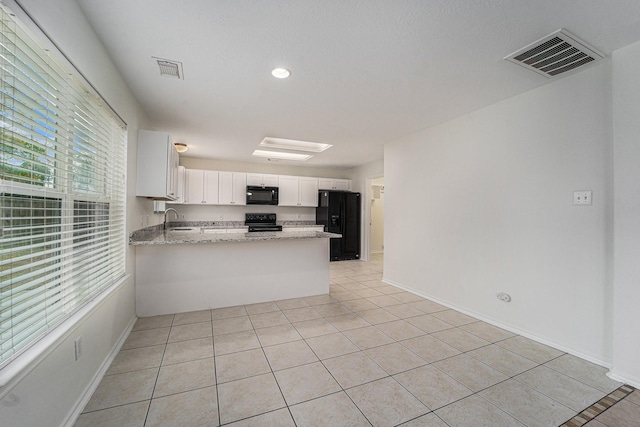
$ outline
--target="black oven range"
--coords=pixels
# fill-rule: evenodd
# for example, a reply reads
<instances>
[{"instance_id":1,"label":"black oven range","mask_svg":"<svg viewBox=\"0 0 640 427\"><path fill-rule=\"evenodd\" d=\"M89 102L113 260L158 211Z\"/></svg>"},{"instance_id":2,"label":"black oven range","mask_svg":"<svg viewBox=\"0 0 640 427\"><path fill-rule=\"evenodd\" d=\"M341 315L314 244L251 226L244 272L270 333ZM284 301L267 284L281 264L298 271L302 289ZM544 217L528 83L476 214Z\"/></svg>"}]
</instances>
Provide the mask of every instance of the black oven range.
<instances>
[{"instance_id":1,"label":"black oven range","mask_svg":"<svg viewBox=\"0 0 640 427\"><path fill-rule=\"evenodd\" d=\"M276 213L245 213L245 225L248 226L248 232L273 231L282 231L282 226L276 224Z\"/></svg>"}]
</instances>

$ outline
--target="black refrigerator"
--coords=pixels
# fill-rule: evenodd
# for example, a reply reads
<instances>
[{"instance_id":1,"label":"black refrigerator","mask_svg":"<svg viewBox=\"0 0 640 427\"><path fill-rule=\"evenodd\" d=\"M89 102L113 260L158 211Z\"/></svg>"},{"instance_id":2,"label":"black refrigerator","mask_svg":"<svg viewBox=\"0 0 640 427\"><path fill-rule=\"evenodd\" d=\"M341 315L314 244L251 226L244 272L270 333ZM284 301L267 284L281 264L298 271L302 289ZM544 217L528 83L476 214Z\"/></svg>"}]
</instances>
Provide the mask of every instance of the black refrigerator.
<instances>
[{"instance_id":1,"label":"black refrigerator","mask_svg":"<svg viewBox=\"0 0 640 427\"><path fill-rule=\"evenodd\" d=\"M330 239L330 261L360 259L360 224L361 194L359 193L340 191L327 191L321 190L319 193L319 202L316 211L316 224L324 226L324 231L341 234L343 238L338 238Z\"/></svg>"}]
</instances>

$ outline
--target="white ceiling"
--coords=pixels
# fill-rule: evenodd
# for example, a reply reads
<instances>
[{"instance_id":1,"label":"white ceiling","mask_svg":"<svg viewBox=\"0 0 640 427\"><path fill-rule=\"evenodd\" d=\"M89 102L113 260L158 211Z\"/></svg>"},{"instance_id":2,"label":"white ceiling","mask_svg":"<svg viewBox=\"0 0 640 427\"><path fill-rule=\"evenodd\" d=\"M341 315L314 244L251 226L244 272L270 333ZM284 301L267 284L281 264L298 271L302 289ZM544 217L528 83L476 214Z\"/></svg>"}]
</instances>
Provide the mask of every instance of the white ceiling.
<instances>
[{"instance_id":1,"label":"white ceiling","mask_svg":"<svg viewBox=\"0 0 640 427\"><path fill-rule=\"evenodd\" d=\"M241 161L267 162L250 155L265 136L333 144L332 148L305 163L311 166L350 167L382 159L384 143L545 84L550 80L501 59L512 52L560 28L565 28L608 56L615 50L640 40L640 0L224 0L77 0L156 130L170 131L175 141L189 144L188 156ZM160 76L154 56L183 62L184 81ZM271 77L270 70L277 66L289 68L293 75L284 81Z\"/></svg>"}]
</instances>

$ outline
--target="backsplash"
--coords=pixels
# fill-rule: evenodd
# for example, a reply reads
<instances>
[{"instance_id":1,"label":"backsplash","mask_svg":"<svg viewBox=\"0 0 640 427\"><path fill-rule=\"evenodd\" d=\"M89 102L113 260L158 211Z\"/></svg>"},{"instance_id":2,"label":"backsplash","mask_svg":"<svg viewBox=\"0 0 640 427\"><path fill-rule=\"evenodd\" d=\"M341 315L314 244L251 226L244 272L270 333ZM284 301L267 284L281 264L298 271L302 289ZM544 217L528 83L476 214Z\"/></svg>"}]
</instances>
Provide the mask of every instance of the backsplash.
<instances>
[{"instance_id":1,"label":"backsplash","mask_svg":"<svg viewBox=\"0 0 640 427\"><path fill-rule=\"evenodd\" d=\"M205 221L209 222L213 221L217 222L222 221L241 221L244 226L245 213L276 213L278 222L283 221L313 221L315 224L315 208L301 207L288 207L255 205L249 206L191 205L167 204L167 206L175 209L178 213L180 221ZM171 220L175 216L171 213Z\"/></svg>"}]
</instances>

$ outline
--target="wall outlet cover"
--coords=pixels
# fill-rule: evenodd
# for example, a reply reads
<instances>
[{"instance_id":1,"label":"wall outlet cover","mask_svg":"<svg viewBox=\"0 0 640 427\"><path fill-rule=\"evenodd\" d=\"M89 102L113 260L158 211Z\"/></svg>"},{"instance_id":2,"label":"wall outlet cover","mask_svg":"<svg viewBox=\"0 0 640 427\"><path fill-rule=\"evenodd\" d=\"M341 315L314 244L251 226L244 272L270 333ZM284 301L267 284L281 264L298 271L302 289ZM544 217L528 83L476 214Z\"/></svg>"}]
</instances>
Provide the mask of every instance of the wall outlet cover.
<instances>
[{"instance_id":1,"label":"wall outlet cover","mask_svg":"<svg viewBox=\"0 0 640 427\"><path fill-rule=\"evenodd\" d=\"M592 205L592 191L576 191L574 192L573 203L575 205Z\"/></svg>"}]
</instances>

